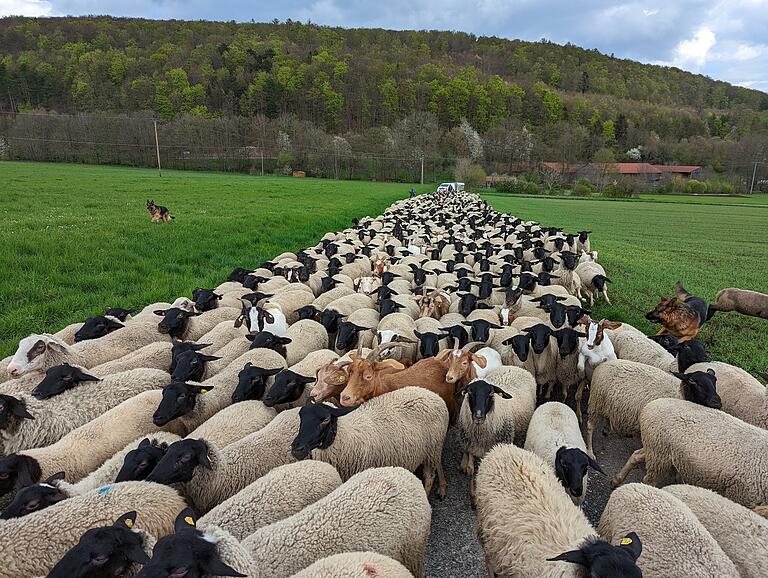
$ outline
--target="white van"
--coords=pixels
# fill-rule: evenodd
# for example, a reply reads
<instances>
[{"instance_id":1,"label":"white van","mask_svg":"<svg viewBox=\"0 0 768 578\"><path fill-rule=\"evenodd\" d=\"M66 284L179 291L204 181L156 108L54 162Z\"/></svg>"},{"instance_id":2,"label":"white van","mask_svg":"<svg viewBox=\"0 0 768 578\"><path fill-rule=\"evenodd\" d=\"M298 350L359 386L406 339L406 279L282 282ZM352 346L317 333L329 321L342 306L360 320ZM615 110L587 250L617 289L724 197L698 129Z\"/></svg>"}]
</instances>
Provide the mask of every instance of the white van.
<instances>
[{"instance_id":1,"label":"white van","mask_svg":"<svg viewBox=\"0 0 768 578\"><path fill-rule=\"evenodd\" d=\"M444 193L449 191L458 192L463 192L465 189L465 184L462 182L444 182L439 185L437 189L437 193Z\"/></svg>"}]
</instances>

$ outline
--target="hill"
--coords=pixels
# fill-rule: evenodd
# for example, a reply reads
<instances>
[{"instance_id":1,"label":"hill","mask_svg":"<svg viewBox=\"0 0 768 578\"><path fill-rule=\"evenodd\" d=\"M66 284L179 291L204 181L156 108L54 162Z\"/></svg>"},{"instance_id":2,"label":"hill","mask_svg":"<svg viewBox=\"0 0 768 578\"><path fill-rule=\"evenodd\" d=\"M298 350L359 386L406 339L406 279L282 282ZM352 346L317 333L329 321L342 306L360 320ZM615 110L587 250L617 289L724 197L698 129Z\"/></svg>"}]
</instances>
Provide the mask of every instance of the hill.
<instances>
[{"instance_id":1,"label":"hill","mask_svg":"<svg viewBox=\"0 0 768 578\"><path fill-rule=\"evenodd\" d=\"M329 134L355 135L350 141L353 150L391 155L390 141L400 149L397 137L379 127L395 128L409 118L421 136L421 155L482 157L472 146L472 134L448 134L464 120L484 138L486 162L513 161L510 150L534 149L534 156L551 160L586 160L605 146L621 155L630 148L643 144L647 161L709 164L724 167L730 156L743 157L720 144L768 131L768 94L669 67L641 64L570 45L502 39L455 32L333 28L295 22L252 23L148 20L105 17L0 18L0 107L5 111L40 108L59 112L149 112L169 120L186 115L280 119L289 113L294 120L311 123ZM518 133L522 125L535 137L530 144Z\"/></svg>"}]
</instances>

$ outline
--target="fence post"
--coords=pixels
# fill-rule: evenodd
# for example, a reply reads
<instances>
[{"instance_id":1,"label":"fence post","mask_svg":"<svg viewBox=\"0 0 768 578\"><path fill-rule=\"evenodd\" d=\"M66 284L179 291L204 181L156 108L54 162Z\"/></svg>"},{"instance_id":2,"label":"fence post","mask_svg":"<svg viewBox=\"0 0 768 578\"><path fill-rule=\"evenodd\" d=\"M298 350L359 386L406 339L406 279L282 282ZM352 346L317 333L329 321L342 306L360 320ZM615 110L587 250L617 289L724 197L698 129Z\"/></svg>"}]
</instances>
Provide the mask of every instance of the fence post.
<instances>
[{"instance_id":1,"label":"fence post","mask_svg":"<svg viewBox=\"0 0 768 578\"><path fill-rule=\"evenodd\" d=\"M157 121L153 120L154 129L154 133L156 146L157 164L158 168L159 176L162 177L161 164L160 155L159 142L157 128Z\"/></svg>"}]
</instances>

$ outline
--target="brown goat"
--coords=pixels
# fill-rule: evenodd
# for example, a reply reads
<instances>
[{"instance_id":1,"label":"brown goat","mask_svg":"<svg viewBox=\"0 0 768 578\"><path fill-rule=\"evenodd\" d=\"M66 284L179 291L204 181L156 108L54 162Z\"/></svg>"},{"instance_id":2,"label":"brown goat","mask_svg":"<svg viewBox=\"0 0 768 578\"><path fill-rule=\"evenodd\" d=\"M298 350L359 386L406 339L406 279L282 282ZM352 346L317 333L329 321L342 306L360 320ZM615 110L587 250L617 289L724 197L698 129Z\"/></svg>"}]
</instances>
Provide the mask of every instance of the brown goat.
<instances>
[{"instance_id":1,"label":"brown goat","mask_svg":"<svg viewBox=\"0 0 768 578\"><path fill-rule=\"evenodd\" d=\"M470 342L460 349L447 349L439 352L434 358L447 363L446 382L455 385L455 389L458 390L464 386L477 378L476 371L472 361L482 368L486 368L487 360L482 356L477 355L470 350L473 348L484 344L481 342Z\"/></svg>"},{"instance_id":2,"label":"brown goat","mask_svg":"<svg viewBox=\"0 0 768 578\"><path fill-rule=\"evenodd\" d=\"M414 296L413 298L420 306L419 318L431 317L439 320L444 315L448 313L450 308L451 302L449 297L437 288L427 295L424 290L421 295Z\"/></svg>"},{"instance_id":3,"label":"brown goat","mask_svg":"<svg viewBox=\"0 0 768 578\"><path fill-rule=\"evenodd\" d=\"M345 407L354 407L372 398L394 390L410 386L422 387L438 394L446 403L451 422L455 420L457 412L454 385L446 382L447 363L433 358L426 358L407 368L398 361L390 359L381 361L380 356L384 350L399 345L395 343L387 343L376 347L365 359L358 353L348 368L348 382L340 397L340 404Z\"/></svg>"},{"instance_id":4,"label":"brown goat","mask_svg":"<svg viewBox=\"0 0 768 578\"><path fill-rule=\"evenodd\" d=\"M348 378L345 368L350 362L346 362L338 365L331 363L321 366L316 372L316 382L309 395L309 398L312 402L317 403L330 399L338 399L342 391L346 386Z\"/></svg>"}]
</instances>

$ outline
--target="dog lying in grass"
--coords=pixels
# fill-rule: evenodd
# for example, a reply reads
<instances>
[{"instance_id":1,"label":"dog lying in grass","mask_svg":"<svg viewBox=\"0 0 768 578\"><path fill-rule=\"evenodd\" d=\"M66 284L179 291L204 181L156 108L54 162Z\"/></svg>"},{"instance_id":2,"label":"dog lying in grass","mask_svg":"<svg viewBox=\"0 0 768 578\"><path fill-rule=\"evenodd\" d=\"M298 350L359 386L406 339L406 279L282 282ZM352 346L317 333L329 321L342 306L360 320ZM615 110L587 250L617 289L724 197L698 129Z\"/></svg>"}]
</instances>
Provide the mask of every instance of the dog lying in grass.
<instances>
[{"instance_id":1,"label":"dog lying in grass","mask_svg":"<svg viewBox=\"0 0 768 578\"><path fill-rule=\"evenodd\" d=\"M147 200L147 209L151 216L151 222L155 223L160 222L168 222L172 219L175 219L175 217L171 215L167 207L163 206L156 205L154 200L149 199L151 200Z\"/></svg>"},{"instance_id":2,"label":"dog lying in grass","mask_svg":"<svg viewBox=\"0 0 768 578\"><path fill-rule=\"evenodd\" d=\"M712 317L715 311L704 299L691 295L683 286L679 280L676 285L676 296L672 298L663 297L653 310L647 313L645 317L651 322L663 324L657 335L670 334L677 338L680 342L690 340L696 337L704 323Z\"/></svg>"}]
</instances>

